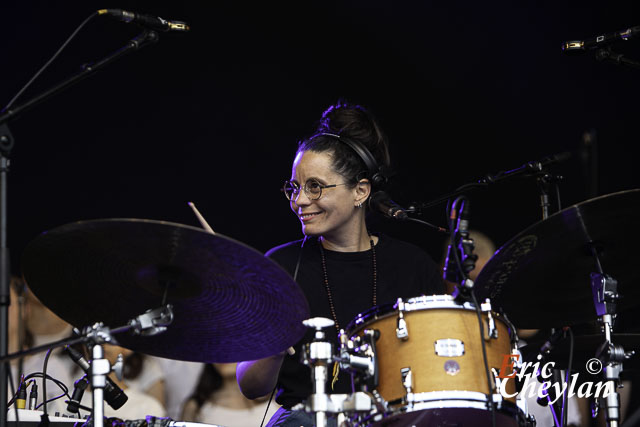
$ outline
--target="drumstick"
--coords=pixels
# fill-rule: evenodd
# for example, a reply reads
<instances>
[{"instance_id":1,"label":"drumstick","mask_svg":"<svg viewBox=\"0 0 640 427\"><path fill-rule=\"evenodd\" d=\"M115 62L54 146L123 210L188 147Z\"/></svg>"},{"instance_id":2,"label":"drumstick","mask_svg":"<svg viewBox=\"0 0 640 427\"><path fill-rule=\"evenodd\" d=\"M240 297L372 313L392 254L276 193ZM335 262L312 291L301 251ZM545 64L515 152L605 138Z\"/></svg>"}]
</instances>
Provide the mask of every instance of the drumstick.
<instances>
[{"instance_id":1,"label":"drumstick","mask_svg":"<svg viewBox=\"0 0 640 427\"><path fill-rule=\"evenodd\" d=\"M188 205L191 207L199 221L204 229L212 234L216 234L203 217L195 206L193 202L188 202Z\"/></svg>"},{"instance_id":2,"label":"drumstick","mask_svg":"<svg viewBox=\"0 0 640 427\"><path fill-rule=\"evenodd\" d=\"M191 207L202 226L205 230L213 234L215 234L214 230L211 228L204 218L200 213L193 202L188 202L188 205ZM290 355L294 355L295 354L295 350L292 346L287 349L287 353Z\"/></svg>"}]
</instances>

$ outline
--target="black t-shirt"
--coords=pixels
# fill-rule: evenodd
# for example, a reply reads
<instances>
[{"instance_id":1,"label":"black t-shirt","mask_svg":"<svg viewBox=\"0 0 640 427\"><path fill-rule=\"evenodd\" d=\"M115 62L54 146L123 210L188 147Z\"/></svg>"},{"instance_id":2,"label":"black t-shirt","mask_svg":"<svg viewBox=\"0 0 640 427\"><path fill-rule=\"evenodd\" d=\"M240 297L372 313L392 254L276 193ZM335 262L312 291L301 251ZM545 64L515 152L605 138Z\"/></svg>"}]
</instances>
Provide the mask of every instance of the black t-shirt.
<instances>
[{"instance_id":1,"label":"black t-shirt","mask_svg":"<svg viewBox=\"0 0 640 427\"><path fill-rule=\"evenodd\" d=\"M438 267L428 254L416 246L381 234L375 248L377 272L377 306L394 303L399 297L407 299L423 295L444 294L444 287ZM360 314L373 307L373 274L372 251L354 252L338 252L324 249L328 280L339 328L344 329ZM272 249L265 254L293 275L300 255L300 262L296 280L306 297L310 307L310 317L322 317L333 319L324 282L319 244L317 238L308 238L301 250L302 240L288 243ZM296 355L286 355L279 375L277 403L288 408L304 400L313 392L310 369L300 362L302 344L312 341L313 331L308 331L304 338L294 346ZM351 393L351 377L342 371L332 391L329 378L326 390L330 393ZM334 354L338 347L337 328L329 328L326 335L334 345Z\"/></svg>"}]
</instances>

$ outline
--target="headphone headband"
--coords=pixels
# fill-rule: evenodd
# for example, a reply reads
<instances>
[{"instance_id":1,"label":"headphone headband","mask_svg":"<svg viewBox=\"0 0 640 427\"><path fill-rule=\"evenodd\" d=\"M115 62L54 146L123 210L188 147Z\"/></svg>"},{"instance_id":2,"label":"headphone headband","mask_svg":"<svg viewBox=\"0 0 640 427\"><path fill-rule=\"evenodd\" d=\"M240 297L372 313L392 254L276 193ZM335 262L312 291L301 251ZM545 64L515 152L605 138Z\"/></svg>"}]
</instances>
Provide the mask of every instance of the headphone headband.
<instances>
[{"instance_id":1,"label":"headphone headband","mask_svg":"<svg viewBox=\"0 0 640 427\"><path fill-rule=\"evenodd\" d=\"M333 137L349 146L363 161L368 170L369 179L374 187L380 187L386 183L388 179L383 173L380 167L371 152L361 143L355 140L341 136L337 134L323 132L316 135L317 136L321 135Z\"/></svg>"}]
</instances>

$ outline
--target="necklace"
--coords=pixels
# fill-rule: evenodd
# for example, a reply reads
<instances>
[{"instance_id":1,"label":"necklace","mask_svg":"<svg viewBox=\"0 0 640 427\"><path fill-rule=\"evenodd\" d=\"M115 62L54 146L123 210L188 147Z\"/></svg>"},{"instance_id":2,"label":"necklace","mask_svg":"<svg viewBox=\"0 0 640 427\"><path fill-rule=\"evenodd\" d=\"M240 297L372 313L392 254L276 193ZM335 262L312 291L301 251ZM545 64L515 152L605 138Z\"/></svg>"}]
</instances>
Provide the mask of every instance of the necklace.
<instances>
[{"instance_id":1,"label":"necklace","mask_svg":"<svg viewBox=\"0 0 640 427\"><path fill-rule=\"evenodd\" d=\"M320 240L318 240L320 249L322 269L325 288L327 295L330 309L338 335L340 335L340 328L336 314L331 291L329 284L324 249ZM377 268L375 246L370 234L369 235L372 258L372 306L377 306ZM339 364L334 361L333 372L333 377L331 383L331 389L333 390L334 386L338 379L339 369Z\"/></svg>"},{"instance_id":2,"label":"necklace","mask_svg":"<svg viewBox=\"0 0 640 427\"><path fill-rule=\"evenodd\" d=\"M319 239L319 243L324 284L328 299L330 310L337 331L339 334L340 328L336 314L331 291L328 279L328 275L326 265L326 260L323 246L321 241ZM377 306L377 272L376 253L373 240L369 234L372 259L372 306Z\"/></svg>"}]
</instances>

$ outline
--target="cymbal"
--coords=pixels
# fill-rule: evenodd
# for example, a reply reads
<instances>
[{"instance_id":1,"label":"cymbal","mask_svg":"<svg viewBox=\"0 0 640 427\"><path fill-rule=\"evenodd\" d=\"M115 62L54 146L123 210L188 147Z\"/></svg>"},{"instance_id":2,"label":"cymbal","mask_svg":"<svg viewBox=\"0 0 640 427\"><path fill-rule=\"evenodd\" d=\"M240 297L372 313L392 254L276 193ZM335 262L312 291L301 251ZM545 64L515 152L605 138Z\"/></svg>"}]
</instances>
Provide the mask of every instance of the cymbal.
<instances>
[{"instance_id":1,"label":"cymbal","mask_svg":"<svg viewBox=\"0 0 640 427\"><path fill-rule=\"evenodd\" d=\"M618 293L623 297L616 306L619 313L640 305L640 269L635 263L634 255L637 250L636 236L637 222L640 217L640 189L632 189L591 199L566 208L531 226L517 235L500 248L481 270L475 283L475 292L479 300L490 299L493 306L501 308L517 328L538 329L572 325L597 320L591 289L590 274L598 271L596 261L590 248L595 246L604 273L618 281Z\"/></svg>"},{"instance_id":2,"label":"cymbal","mask_svg":"<svg viewBox=\"0 0 640 427\"><path fill-rule=\"evenodd\" d=\"M574 343L572 367L572 371L579 371L585 369L586 362L590 359L595 357L599 348L605 341L603 334L590 334L586 335L578 335L574 336ZM554 367L560 369L567 369L568 365L570 349L570 340L568 338L558 341L545 360L554 362ZM640 334L634 333L612 334L612 343L617 346L622 346L626 353L633 350L640 354ZM534 362L542 347L546 340L539 340L530 343L519 348L524 361L529 361ZM637 354L627 361L624 361L623 365L624 369L633 368L638 368Z\"/></svg>"},{"instance_id":3,"label":"cymbal","mask_svg":"<svg viewBox=\"0 0 640 427\"><path fill-rule=\"evenodd\" d=\"M263 358L285 350L301 339L306 330L301 321L309 317L308 303L302 291L287 272L255 249L220 234L212 234L194 227L168 222L140 219L120 219L116 218L76 222L43 233L30 242L22 256L22 272L28 285L43 304L64 320L81 329L100 321L110 328L121 327L147 310L162 307L163 301L173 305L174 319L166 331L154 336L136 336L125 333L114 335L119 345L143 353L176 360L225 363Z\"/></svg>"}]
</instances>

